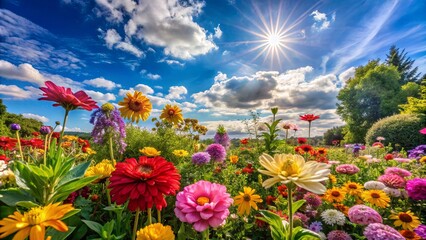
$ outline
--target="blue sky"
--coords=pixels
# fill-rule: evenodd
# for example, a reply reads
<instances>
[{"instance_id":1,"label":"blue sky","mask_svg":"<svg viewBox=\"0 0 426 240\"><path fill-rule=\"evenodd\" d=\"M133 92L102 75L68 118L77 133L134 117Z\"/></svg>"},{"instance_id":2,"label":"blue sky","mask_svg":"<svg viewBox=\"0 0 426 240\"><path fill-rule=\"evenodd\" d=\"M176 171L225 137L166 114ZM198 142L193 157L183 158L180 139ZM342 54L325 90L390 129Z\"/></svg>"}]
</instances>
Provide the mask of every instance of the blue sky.
<instances>
[{"instance_id":1,"label":"blue sky","mask_svg":"<svg viewBox=\"0 0 426 240\"><path fill-rule=\"evenodd\" d=\"M211 130L208 135L212 135L218 124L224 124L235 137L246 128L240 121L249 117L249 110L258 110L261 114L261 120L266 122L270 114L269 108L276 106L280 108L279 115L284 121L298 124L301 129L298 135L306 135L307 124L298 120L299 114L310 113L320 114L322 118L314 122L313 136L322 134L326 129L344 124L335 113L336 96L346 80L352 76L356 67L367 63L369 59L384 58L390 46L394 44L408 53L421 73L426 73L426 1L255 1L223 0L208 1L144 0L87 0L35 1L4 0L0 2L0 95L9 111L40 120L46 125L52 125L63 117L63 109L51 107L51 102L37 100L40 95L39 87L49 80L77 91L84 90L101 105L106 102L119 103L127 91L139 90L147 94L153 104L152 118L158 116L166 103L177 104L184 110L184 117L198 119ZM90 112L79 110L71 112L68 130L91 131L92 126L88 122ZM152 128L149 120L138 124L142 127Z\"/></svg>"}]
</instances>

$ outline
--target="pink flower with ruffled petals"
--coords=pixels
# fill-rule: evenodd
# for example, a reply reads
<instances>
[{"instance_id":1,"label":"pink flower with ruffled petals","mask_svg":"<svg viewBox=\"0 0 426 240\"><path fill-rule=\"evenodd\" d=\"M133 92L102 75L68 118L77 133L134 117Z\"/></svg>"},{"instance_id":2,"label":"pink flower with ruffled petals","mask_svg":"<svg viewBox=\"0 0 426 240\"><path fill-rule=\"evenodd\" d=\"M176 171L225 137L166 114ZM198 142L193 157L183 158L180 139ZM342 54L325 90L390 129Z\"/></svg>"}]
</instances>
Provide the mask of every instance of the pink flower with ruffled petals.
<instances>
[{"instance_id":1,"label":"pink flower with ruffled petals","mask_svg":"<svg viewBox=\"0 0 426 240\"><path fill-rule=\"evenodd\" d=\"M378 178L378 180L386 185L387 187L399 189L397 188L404 188L406 184L406 180L402 177L396 174L384 174Z\"/></svg>"},{"instance_id":2,"label":"pink flower with ruffled petals","mask_svg":"<svg viewBox=\"0 0 426 240\"><path fill-rule=\"evenodd\" d=\"M342 164L336 167L336 172L343 174L351 175L355 174L361 170L358 167L353 164Z\"/></svg>"},{"instance_id":3,"label":"pink flower with ruffled petals","mask_svg":"<svg viewBox=\"0 0 426 240\"><path fill-rule=\"evenodd\" d=\"M176 206L174 211L176 215L182 222L186 222L192 224L194 229L199 232L203 232L210 227L217 227L224 223L230 213L228 209L232 205L233 201L225 186L202 180L190 185L186 186L183 191L178 193L176 199Z\"/></svg>"},{"instance_id":4,"label":"pink flower with ruffled petals","mask_svg":"<svg viewBox=\"0 0 426 240\"><path fill-rule=\"evenodd\" d=\"M400 168L396 167L395 167L389 167L385 170L385 174L395 174L405 178L406 177L408 177L412 175L410 171Z\"/></svg>"}]
</instances>

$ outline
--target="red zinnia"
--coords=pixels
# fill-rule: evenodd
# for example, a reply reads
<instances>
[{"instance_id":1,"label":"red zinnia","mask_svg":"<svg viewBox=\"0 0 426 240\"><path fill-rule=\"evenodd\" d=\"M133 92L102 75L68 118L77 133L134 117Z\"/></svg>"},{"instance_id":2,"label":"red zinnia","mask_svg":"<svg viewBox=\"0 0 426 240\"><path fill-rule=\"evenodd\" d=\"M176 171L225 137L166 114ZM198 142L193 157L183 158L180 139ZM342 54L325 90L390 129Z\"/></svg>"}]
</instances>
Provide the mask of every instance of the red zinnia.
<instances>
[{"instance_id":1,"label":"red zinnia","mask_svg":"<svg viewBox=\"0 0 426 240\"><path fill-rule=\"evenodd\" d=\"M308 144L304 144L304 145L299 146L301 150L303 150L304 153L309 153L311 154L315 152L312 146Z\"/></svg>"},{"instance_id":2,"label":"red zinnia","mask_svg":"<svg viewBox=\"0 0 426 240\"><path fill-rule=\"evenodd\" d=\"M315 120L320 118L320 116L318 115L310 114L306 114L304 115L300 115L300 120L311 122Z\"/></svg>"},{"instance_id":3,"label":"red zinnia","mask_svg":"<svg viewBox=\"0 0 426 240\"><path fill-rule=\"evenodd\" d=\"M384 156L385 160L393 160L394 156L391 154L389 153Z\"/></svg>"},{"instance_id":4,"label":"red zinnia","mask_svg":"<svg viewBox=\"0 0 426 240\"><path fill-rule=\"evenodd\" d=\"M299 138L297 139L298 143L299 144L303 144L307 143L307 139L305 138Z\"/></svg>"},{"instance_id":5,"label":"red zinnia","mask_svg":"<svg viewBox=\"0 0 426 240\"><path fill-rule=\"evenodd\" d=\"M49 80L45 82L46 87L39 87L44 92L42 98L39 98L39 100L44 100L57 102L52 106L61 106L69 111L79 108L84 109L90 111L93 109L98 108L95 101L90 97L83 91L79 91L74 94L71 89L58 86Z\"/></svg>"},{"instance_id":6,"label":"red zinnia","mask_svg":"<svg viewBox=\"0 0 426 240\"><path fill-rule=\"evenodd\" d=\"M181 177L174 165L163 158L159 156L149 158L145 156L141 156L138 161L134 158L130 158L116 164L116 170L112 174L108 188L110 188L112 200L118 204L123 204L129 200L128 209L134 211L138 209L142 211L152 207L155 203L156 208L160 210L167 205L163 195L174 195L180 187L180 181Z\"/></svg>"},{"instance_id":7,"label":"red zinnia","mask_svg":"<svg viewBox=\"0 0 426 240\"><path fill-rule=\"evenodd\" d=\"M6 164L7 164L10 159L11 158L9 158L5 155L0 155L0 160L4 161Z\"/></svg>"},{"instance_id":8,"label":"red zinnia","mask_svg":"<svg viewBox=\"0 0 426 240\"><path fill-rule=\"evenodd\" d=\"M240 142L240 143L246 145L244 144L248 144L248 138L243 138L245 139L241 139Z\"/></svg>"}]
</instances>

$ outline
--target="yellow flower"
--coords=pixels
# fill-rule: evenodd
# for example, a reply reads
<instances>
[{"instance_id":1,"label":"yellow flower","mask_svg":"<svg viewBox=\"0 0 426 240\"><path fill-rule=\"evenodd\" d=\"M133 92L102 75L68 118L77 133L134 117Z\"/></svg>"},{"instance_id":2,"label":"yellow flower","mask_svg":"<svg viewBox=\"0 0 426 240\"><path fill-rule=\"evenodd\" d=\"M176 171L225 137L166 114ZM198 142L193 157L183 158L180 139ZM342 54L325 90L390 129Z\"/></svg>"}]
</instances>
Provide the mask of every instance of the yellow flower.
<instances>
[{"instance_id":1,"label":"yellow flower","mask_svg":"<svg viewBox=\"0 0 426 240\"><path fill-rule=\"evenodd\" d=\"M45 233L46 227L51 227L59 231L64 232L68 231L68 227L65 223L60 220L64 215L74 209L71 204L65 204L60 206L60 202L43 207L36 207L32 208L27 212L23 214L17 211L14 214L0 220L0 238L4 238L9 235L13 233L17 232L13 239L26 239L29 235L30 240L39 239L45 239Z\"/></svg>"},{"instance_id":2,"label":"yellow flower","mask_svg":"<svg viewBox=\"0 0 426 240\"><path fill-rule=\"evenodd\" d=\"M88 155L92 155L96 154L96 151L95 151L89 147L87 148L85 149L87 150L85 150Z\"/></svg>"},{"instance_id":3,"label":"yellow flower","mask_svg":"<svg viewBox=\"0 0 426 240\"><path fill-rule=\"evenodd\" d=\"M363 189L363 185L360 184L355 182L348 182L344 184L344 188L348 194L356 196L360 195Z\"/></svg>"},{"instance_id":4,"label":"yellow flower","mask_svg":"<svg viewBox=\"0 0 426 240\"><path fill-rule=\"evenodd\" d=\"M334 203L336 204L333 204L333 207L337 210L338 210L343 213L347 216L348 215L349 207L343 204L338 203Z\"/></svg>"},{"instance_id":5,"label":"yellow flower","mask_svg":"<svg viewBox=\"0 0 426 240\"><path fill-rule=\"evenodd\" d=\"M263 182L263 187L268 188L277 183L286 184L292 182L298 186L314 193L318 194L322 194L326 191L326 187L319 182L327 180L330 173L329 165L328 164L311 161L306 162L302 156L289 154L276 154L273 159L269 154L264 153L259 157L260 163L267 170L258 170L259 172L272 177Z\"/></svg>"},{"instance_id":6,"label":"yellow flower","mask_svg":"<svg viewBox=\"0 0 426 240\"><path fill-rule=\"evenodd\" d=\"M163 108L162 113L160 116L160 120L161 118L162 120L170 123L177 124L180 122L183 122L183 118L181 109L176 105L172 105L168 104Z\"/></svg>"},{"instance_id":7,"label":"yellow flower","mask_svg":"<svg viewBox=\"0 0 426 240\"><path fill-rule=\"evenodd\" d=\"M419 162L423 164L426 164L426 156L424 156L420 158Z\"/></svg>"},{"instance_id":8,"label":"yellow flower","mask_svg":"<svg viewBox=\"0 0 426 240\"><path fill-rule=\"evenodd\" d=\"M86 172L85 175L86 177L90 176L94 176L98 175L99 176L97 180L93 181L96 182L98 182L106 178L110 177L112 172L115 170L114 163L106 159L104 159L104 160L94 166L89 167Z\"/></svg>"},{"instance_id":9,"label":"yellow flower","mask_svg":"<svg viewBox=\"0 0 426 240\"><path fill-rule=\"evenodd\" d=\"M148 118L152 109L152 105L149 99L145 96L144 96L142 92L136 91L132 95L129 91L126 95L126 96L122 101L117 104L121 106L119 109L121 113L121 114L124 118L131 119L134 123L136 120L137 124L141 118L144 122Z\"/></svg>"},{"instance_id":10,"label":"yellow flower","mask_svg":"<svg viewBox=\"0 0 426 240\"><path fill-rule=\"evenodd\" d=\"M172 153L176 156L180 157L184 157L188 156L189 153L185 150L174 150Z\"/></svg>"},{"instance_id":11,"label":"yellow flower","mask_svg":"<svg viewBox=\"0 0 426 240\"><path fill-rule=\"evenodd\" d=\"M63 140L66 141L77 141L78 139L78 137L76 136L69 135L65 135L64 137L63 135Z\"/></svg>"},{"instance_id":12,"label":"yellow flower","mask_svg":"<svg viewBox=\"0 0 426 240\"><path fill-rule=\"evenodd\" d=\"M390 219L395 219L394 226L397 227L401 226L403 230L408 230L412 231L416 228L421 224L418 217L414 215L411 211L406 211L408 212L399 212L398 214L394 214L390 216Z\"/></svg>"},{"instance_id":13,"label":"yellow flower","mask_svg":"<svg viewBox=\"0 0 426 240\"><path fill-rule=\"evenodd\" d=\"M239 158L237 155L231 155L229 158L231 163L233 163L234 164L238 162Z\"/></svg>"},{"instance_id":14,"label":"yellow flower","mask_svg":"<svg viewBox=\"0 0 426 240\"><path fill-rule=\"evenodd\" d=\"M141 229L137 232L137 240L174 240L175 238L174 234L170 226L164 226L160 223L156 223L146 226L145 228Z\"/></svg>"},{"instance_id":15,"label":"yellow flower","mask_svg":"<svg viewBox=\"0 0 426 240\"><path fill-rule=\"evenodd\" d=\"M334 202L338 202L338 203L342 202L345 198L346 192L344 189L340 188L333 187L332 189L328 189L325 193L323 197L323 199L331 203Z\"/></svg>"},{"instance_id":16,"label":"yellow flower","mask_svg":"<svg viewBox=\"0 0 426 240\"><path fill-rule=\"evenodd\" d=\"M336 175L330 174L329 173L329 177L328 175L330 181L332 184L336 184L337 180L335 176Z\"/></svg>"},{"instance_id":17,"label":"yellow flower","mask_svg":"<svg viewBox=\"0 0 426 240\"><path fill-rule=\"evenodd\" d=\"M152 157L159 156L161 153L161 151L159 151L153 147L144 147L144 148L139 150L140 152L141 153L148 157Z\"/></svg>"},{"instance_id":18,"label":"yellow flower","mask_svg":"<svg viewBox=\"0 0 426 240\"><path fill-rule=\"evenodd\" d=\"M234 197L234 205L238 205L238 212L239 216L244 215L248 216L250 214L251 208L258 210L257 204L259 201L259 203L263 201L259 195L255 194L254 195L255 189L248 187L244 187L244 192L239 192L238 196Z\"/></svg>"},{"instance_id":19,"label":"yellow flower","mask_svg":"<svg viewBox=\"0 0 426 240\"><path fill-rule=\"evenodd\" d=\"M72 143L68 141L64 141L66 142L62 142L61 147L66 148L72 147L71 146Z\"/></svg>"},{"instance_id":20,"label":"yellow flower","mask_svg":"<svg viewBox=\"0 0 426 240\"><path fill-rule=\"evenodd\" d=\"M376 190L372 189L374 190L368 190L363 192L361 195L364 201L369 202L369 203L381 208L385 208L385 207L389 206L390 199L384 191L380 190Z\"/></svg>"}]
</instances>

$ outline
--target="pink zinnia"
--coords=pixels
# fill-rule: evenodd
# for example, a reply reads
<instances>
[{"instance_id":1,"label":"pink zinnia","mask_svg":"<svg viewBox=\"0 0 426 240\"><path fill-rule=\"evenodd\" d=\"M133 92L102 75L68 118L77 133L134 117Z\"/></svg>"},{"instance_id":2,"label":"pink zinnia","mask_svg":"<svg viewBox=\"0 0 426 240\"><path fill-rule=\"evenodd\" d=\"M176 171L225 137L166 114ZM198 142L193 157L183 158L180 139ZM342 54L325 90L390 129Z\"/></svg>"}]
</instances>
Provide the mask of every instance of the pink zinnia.
<instances>
[{"instance_id":1,"label":"pink zinnia","mask_svg":"<svg viewBox=\"0 0 426 240\"><path fill-rule=\"evenodd\" d=\"M363 205L355 205L349 209L348 214L350 221L356 224L365 225L367 225L373 223L382 223L382 218L379 213L375 210L367 206Z\"/></svg>"},{"instance_id":2,"label":"pink zinnia","mask_svg":"<svg viewBox=\"0 0 426 240\"><path fill-rule=\"evenodd\" d=\"M424 128L419 131L421 134L426 134L426 128Z\"/></svg>"},{"instance_id":3,"label":"pink zinnia","mask_svg":"<svg viewBox=\"0 0 426 240\"><path fill-rule=\"evenodd\" d=\"M176 215L182 222L186 222L192 224L194 229L199 232L203 232L209 227L218 227L224 222L230 213L228 209L231 205L233 201L225 186L202 180L190 185L186 186L183 191L178 193L176 199L176 206L174 211Z\"/></svg>"},{"instance_id":4,"label":"pink zinnia","mask_svg":"<svg viewBox=\"0 0 426 240\"><path fill-rule=\"evenodd\" d=\"M420 201L421 200L426 200L426 178L414 178L414 179L407 181L406 188L406 190L408 194L408 196L414 200Z\"/></svg>"},{"instance_id":5,"label":"pink zinnia","mask_svg":"<svg viewBox=\"0 0 426 240\"><path fill-rule=\"evenodd\" d=\"M384 174L378 178L379 181L383 183L388 187L393 188L404 188L406 183L405 179L402 177L396 174Z\"/></svg>"},{"instance_id":6,"label":"pink zinnia","mask_svg":"<svg viewBox=\"0 0 426 240\"><path fill-rule=\"evenodd\" d=\"M389 167L385 170L385 174L394 174L398 175L402 177L408 177L412 175L410 171L396 167Z\"/></svg>"},{"instance_id":7,"label":"pink zinnia","mask_svg":"<svg viewBox=\"0 0 426 240\"><path fill-rule=\"evenodd\" d=\"M79 91L74 94L71 89L55 85L52 81L46 81L45 83L46 87L39 87L44 92L42 98L39 98L39 100L44 100L56 102L53 106L61 106L68 111L73 110L79 108L84 109L90 111L99 107L95 104L97 103L83 91Z\"/></svg>"},{"instance_id":8,"label":"pink zinnia","mask_svg":"<svg viewBox=\"0 0 426 240\"><path fill-rule=\"evenodd\" d=\"M351 175L355 174L361 170L356 166L352 164L342 164L336 167L336 172L343 174L346 174Z\"/></svg>"}]
</instances>

